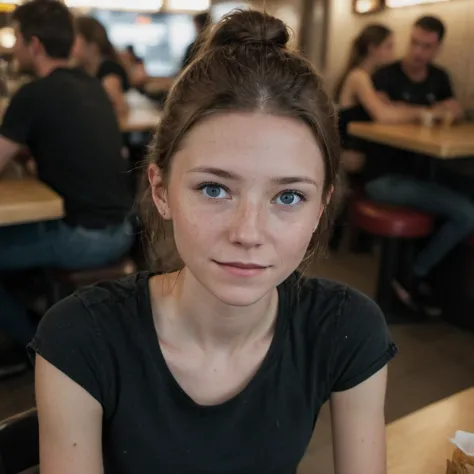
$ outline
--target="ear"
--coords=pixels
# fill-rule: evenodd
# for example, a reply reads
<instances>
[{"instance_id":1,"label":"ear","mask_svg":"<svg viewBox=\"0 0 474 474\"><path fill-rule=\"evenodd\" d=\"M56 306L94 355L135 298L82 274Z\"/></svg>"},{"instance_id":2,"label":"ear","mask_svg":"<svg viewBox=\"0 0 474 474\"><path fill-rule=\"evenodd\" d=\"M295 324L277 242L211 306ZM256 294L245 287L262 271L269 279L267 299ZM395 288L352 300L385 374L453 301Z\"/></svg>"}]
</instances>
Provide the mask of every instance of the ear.
<instances>
[{"instance_id":1,"label":"ear","mask_svg":"<svg viewBox=\"0 0 474 474\"><path fill-rule=\"evenodd\" d=\"M171 220L171 211L168 202L168 196L167 191L163 177L161 171L157 165L153 164L148 167L148 178L151 190L154 203L159 213L163 219L167 220Z\"/></svg>"},{"instance_id":2,"label":"ear","mask_svg":"<svg viewBox=\"0 0 474 474\"><path fill-rule=\"evenodd\" d=\"M38 37L34 36L33 36L30 41L28 45L28 47L33 57L35 57L39 55L46 55L46 53L44 47Z\"/></svg>"}]
</instances>

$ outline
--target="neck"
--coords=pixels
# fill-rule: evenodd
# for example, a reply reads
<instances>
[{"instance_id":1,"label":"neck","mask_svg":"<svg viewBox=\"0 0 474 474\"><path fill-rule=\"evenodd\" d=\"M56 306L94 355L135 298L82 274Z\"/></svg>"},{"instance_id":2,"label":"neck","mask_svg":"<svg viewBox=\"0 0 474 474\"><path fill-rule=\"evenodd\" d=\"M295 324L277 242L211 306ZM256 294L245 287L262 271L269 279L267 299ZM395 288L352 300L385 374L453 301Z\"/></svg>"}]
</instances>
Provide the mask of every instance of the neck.
<instances>
[{"instance_id":1,"label":"neck","mask_svg":"<svg viewBox=\"0 0 474 474\"><path fill-rule=\"evenodd\" d=\"M60 68L65 68L69 67L69 59L49 59L49 58L40 62L36 65L35 72L38 77L45 77L52 73L55 69Z\"/></svg>"},{"instance_id":2,"label":"neck","mask_svg":"<svg viewBox=\"0 0 474 474\"><path fill-rule=\"evenodd\" d=\"M422 80L427 76L428 72L428 66L426 65L420 66L422 67L415 66L411 63L405 58L401 61L401 65L402 69L407 76L414 81L418 81Z\"/></svg>"},{"instance_id":3,"label":"neck","mask_svg":"<svg viewBox=\"0 0 474 474\"><path fill-rule=\"evenodd\" d=\"M90 75L94 76L96 75L99 68L102 63L104 58L100 55L96 55L91 57L88 62L83 65L85 69Z\"/></svg>"},{"instance_id":4,"label":"neck","mask_svg":"<svg viewBox=\"0 0 474 474\"><path fill-rule=\"evenodd\" d=\"M278 299L278 294L276 289L265 296L259 301L252 305L245 307L230 306L220 301L203 287L195 278L189 270L185 268L182 272L169 275L163 279L155 279L155 292L152 284L152 294L158 295L163 301L167 301L164 305L160 304L162 314L155 315L160 335L172 332L178 337L197 344L206 350L216 350L232 352L250 342L256 341L272 334L277 315Z\"/></svg>"},{"instance_id":5,"label":"neck","mask_svg":"<svg viewBox=\"0 0 474 474\"><path fill-rule=\"evenodd\" d=\"M367 72L370 77L375 71L376 69L376 66L374 62L370 58L366 58L359 66L359 68Z\"/></svg>"}]
</instances>

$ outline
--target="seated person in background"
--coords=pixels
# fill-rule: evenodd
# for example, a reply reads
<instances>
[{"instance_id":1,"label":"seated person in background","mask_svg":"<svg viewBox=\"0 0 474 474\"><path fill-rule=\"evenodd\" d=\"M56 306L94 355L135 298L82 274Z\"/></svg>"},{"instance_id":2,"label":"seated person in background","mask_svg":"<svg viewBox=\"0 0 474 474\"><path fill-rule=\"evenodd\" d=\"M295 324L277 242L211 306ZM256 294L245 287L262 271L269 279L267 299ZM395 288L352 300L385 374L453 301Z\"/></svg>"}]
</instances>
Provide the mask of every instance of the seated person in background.
<instances>
[{"instance_id":1,"label":"seated person in background","mask_svg":"<svg viewBox=\"0 0 474 474\"><path fill-rule=\"evenodd\" d=\"M410 104L431 107L436 113L441 114L446 111L452 114L454 121L462 118L463 112L462 106L454 97L449 75L446 71L432 64L439 51L446 32L444 24L437 18L425 15L416 21L411 32L411 38L407 54L404 58L380 69L373 76L373 81L376 89L385 95L393 102Z\"/></svg>"},{"instance_id":2,"label":"seated person in background","mask_svg":"<svg viewBox=\"0 0 474 474\"><path fill-rule=\"evenodd\" d=\"M131 87L137 88L139 90L143 88L149 79L149 77L146 71L143 60L142 58L138 57L133 46L129 44L121 54L122 62L126 69Z\"/></svg>"},{"instance_id":3,"label":"seated person in background","mask_svg":"<svg viewBox=\"0 0 474 474\"><path fill-rule=\"evenodd\" d=\"M121 157L122 139L112 105L100 83L81 70L68 68L70 51L74 41L74 27L72 15L61 2L46 0L34 0L17 8L12 16L16 38L14 53L22 70L37 76L36 80L22 87L12 99L0 127L0 170L24 147L28 147L37 167L38 178L57 192L64 200L66 217L61 220L5 227L0 227L0 271L50 266L73 269L100 266L116 261L130 249L133 241L132 229L126 218L132 205L126 161ZM25 346L33 336L36 328L24 308L0 287L0 325L20 344Z\"/></svg>"},{"instance_id":4,"label":"seated person in background","mask_svg":"<svg viewBox=\"0 0 474 474\"><path fill-rule=\"evenodd\" d=\"M101 81L111 100L118 115L121 116L127 113L128 109L125 94L130 87L129 80L127 73L121 62L119 55L110 41L103 25L95 19L87 16L76 18L76 38L73 50L73 58L90 74L96 77Z\"/></svg>"},{"instance_id":5,"label":"seated person in background","mask_svg":"<svg viewBox=\"0 0 474 474\"><path fill-rule=\"evenodd\" d=\"M371 75L379 68L393 60L393 33L383 25L373 24L363 29L352 44L348 64L336 88L336 100L340 108L339 112L340 130L343 148L343 167L350 173L360 170L364 161L362 150L364 144L348 136L347 129L350 122L372 120L384 123L399 123L419 120L425 108L392 104L379 95L373 86Z\"/></svg>"},{"instance_id":6,"label":"seated person in background","mask_svg":"<svg viewBox=\"0 0 474 474\"><path fill-rule=\"evenodd\" d=\"M469 197L426 179L426 174L418 177L416 165L423 157L399 150L392 150L387 147L373 152L373 159L380 163L380 170L372 176L373 180L366 185L366 191L370 197L377 201L414 208L438 215L446 221L417 257L413 269L414 281L410 283L398 281L394 286L401 301L413 308L422 310L429 315L436 315L440 313L426 279L433 268L459 243L474 231L474 202ZM462 116L462 108L454 98L448 74L431 64L439 49L445 33L445 28L441 21L432 17L423 17L415 23L407 56L403 60L381 69L372 76L377 89L385 94L393 101L432 107L434 113L444 113L448 110L456 120Z\"/></svg>"},{"instance_id":7,"label":"seated person in background","mask_svg":"<svg viewBox=\"0 0 474 474\"><path fill-rule=\"evenodd\" d=\"M184 58L182 64L182 69L188 66L195 58L200 46L202 38L204 37L204 33L206 30L212 23L211 15L207 12L203 12L194 16L194 22L196 33L196 39L187 47Z\"/></svg>"}]
</instances>

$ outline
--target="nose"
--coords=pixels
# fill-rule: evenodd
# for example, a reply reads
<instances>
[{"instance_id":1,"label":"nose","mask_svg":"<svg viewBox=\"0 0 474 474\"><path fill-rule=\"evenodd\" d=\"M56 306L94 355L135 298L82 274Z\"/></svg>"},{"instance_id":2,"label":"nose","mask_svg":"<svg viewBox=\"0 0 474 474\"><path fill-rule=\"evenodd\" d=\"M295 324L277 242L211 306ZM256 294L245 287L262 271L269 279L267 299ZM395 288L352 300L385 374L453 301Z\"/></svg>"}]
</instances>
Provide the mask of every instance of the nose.
<instances>
[{"instance_id":1,"label":"nose","mask_svg":"<svg viewBox=\"0 0 474 474\"><path fill-rule=\"evenodd\" d=\"M241 202L237 208L231 224L230 233L230 239L232 243L247 248L257 247L263 243L263 231L264 221L261 207L257 203L245 202Z\"/></svg>"}]
</instances>

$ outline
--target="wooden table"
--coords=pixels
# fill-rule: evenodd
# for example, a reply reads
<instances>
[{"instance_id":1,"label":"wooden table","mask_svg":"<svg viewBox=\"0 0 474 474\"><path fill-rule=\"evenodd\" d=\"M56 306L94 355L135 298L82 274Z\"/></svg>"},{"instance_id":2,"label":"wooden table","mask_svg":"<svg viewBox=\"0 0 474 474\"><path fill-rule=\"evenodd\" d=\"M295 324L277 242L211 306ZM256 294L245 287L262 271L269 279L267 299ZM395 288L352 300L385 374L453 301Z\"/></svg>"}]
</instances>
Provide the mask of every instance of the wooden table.
<instances>
[{"instance_id":1,"label":"wooden table","mask_svg":"<svg viewBox=\"0 0 474 474\"><path fill-rule=\"evenodd\" d=\"M122 132L134 132L151 131L155 129L161 120L162 113L154 102L136 91L132 90L126 94L126 99L129 109L129 111L126 116L120 119L120 125Z\"/></svg>"},{"instance_id":2,"label":"wooden table","mask_svg":"<svg viewBox=\"0 0 474 474\"><path fill-rule=\"evenodd\" d=\"M126 116L120 120L120 127L123 132L134 132L151 131L155 129L159 123L161 118L161 111L154 109L134 109L136 108L130 110Z\"/></svg>"},{"instance_id":3,"label":"wooden table","mask_svg":"<svg viewBox=\"0 0 474 474\"><path fill-rule=\"evenodd\" d=\"M427 155L441 159L468 157L474 156L474 122L468 122L454 125L450 127L436 126L431 128L415 124L391 125L369 122L354 122L349 125L349 133L353 136L374 142Z\"/></svg>"},{"instance_id":4,"label":"wooden table","mask_svg":"<svg viewBox=\"0 0 474 474\"><path fill-rule=\"evenodd\" d=\"M461 430L474 433L474 388L471 388L420 410L390 424L387 429L387 446L388 474L445 474L446 468L446 459L450 459L455 448L449 441L454 435L457 430Z\"/></svg>"},{"instance_id":5,"label":"wooden table","mask_svg":"<svg viewBox=\"0 0 474 474\"><path fill-rule=\"evenodd\" d=\"M44 184L39 181L32 178L26 178L15 180L4 179L0 180L0 226L4 226L63 218L64 214L63 203L62 198Z\"/></svg>"}]
</instances>

